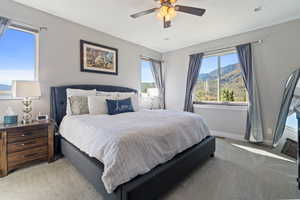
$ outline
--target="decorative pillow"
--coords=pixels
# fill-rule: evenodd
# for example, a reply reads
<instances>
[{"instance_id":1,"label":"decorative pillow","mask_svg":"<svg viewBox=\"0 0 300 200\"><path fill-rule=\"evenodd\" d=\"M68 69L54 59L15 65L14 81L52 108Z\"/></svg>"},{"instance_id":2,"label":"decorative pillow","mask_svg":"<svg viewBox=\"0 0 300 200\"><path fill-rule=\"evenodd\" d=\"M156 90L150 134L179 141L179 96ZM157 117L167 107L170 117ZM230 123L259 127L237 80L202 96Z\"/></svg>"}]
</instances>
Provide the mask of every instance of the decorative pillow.
<instances>
[{"instance_id":1,"label":"decorative pillow","mask_svg":"<svg viewBox=\"0 0 300 200\"><path fill-rule=\"evenodd\" d=\"M106 99L109 99L105 96L88 96L88 101L89 113L92 114L96 115L99 114L107 114L108 112L107 106Z\"/></svg>"},{"instance_id":2,"label":"decorative pillow","mask_svg":"<svg viewBox=\"0 0 300 200\"><path fill-rule=\"evenodd\" d=\"M138 94L137 94L133 92L126 93L118 92L117 95L117 100L125 99L127 98L131 98L131 103L132 101L133 108L135 112L140 110L139 103L139 99Z\"/></svg>"},{"instance_id":3,"label":"decorative pillow","mask_svg":"<svg viewBox=\"0 0 300 200\"><path fill-rule=\"evenodd\" d=\"M67 98L67 102L66 115L72 115L71 107L70 105L69 98L72 96L95 96L96 94L96 90L89 90L73 89L67 88L66 91Z\"/></svg>"},{"instance_id":4,"label":"decorative pillow","mask_svg":"<svg viewBox=\"0 0 300 200\"><path fill-rule=\"evenodd\" d=\"M72 115L80 115L89 114L88 99L88 97L86 96L73 96L69 97L71 111L72 113Z\"/></svg>"},{"instance_id":5,"label":"decorative pillow","mask_svg":"<svg viewBox=\"0 0 300 200\"><path fill-rule=\"evenodd\" d=\"M134 110L131 102L131 98L126 98L128 99L118 100L112 100L106 99L108 111L109 116L110 115L114 115L122 113L130 112L134 112Z\"/></svg>"}]
</instances>

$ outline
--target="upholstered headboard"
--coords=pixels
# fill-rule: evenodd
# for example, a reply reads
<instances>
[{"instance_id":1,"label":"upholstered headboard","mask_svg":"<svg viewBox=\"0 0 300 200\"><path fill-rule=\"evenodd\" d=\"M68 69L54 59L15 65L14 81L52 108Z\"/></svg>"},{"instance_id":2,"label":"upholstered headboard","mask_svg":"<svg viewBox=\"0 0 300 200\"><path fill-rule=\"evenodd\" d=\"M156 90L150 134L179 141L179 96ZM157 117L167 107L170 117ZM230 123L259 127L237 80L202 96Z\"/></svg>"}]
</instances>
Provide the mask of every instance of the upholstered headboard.
<instances>
[{"instance_id":1,"label":"upholstered headboard","mask_svg":"<svg viewBox=\"0 0 300 200\"><path fill-rule=\"evenodd\" d=\"M137 90L129 88L116 86L104 85L65 85L67 86L51 87L51 95L50 114L51 118L56 122L58 126L59 126L63 118L66 114L66 108L67 102L66 89L69 88L76 89L91 90L96 89L97 91L114 92L133 92L137 93Z\"/></svg>"}]
</instances>

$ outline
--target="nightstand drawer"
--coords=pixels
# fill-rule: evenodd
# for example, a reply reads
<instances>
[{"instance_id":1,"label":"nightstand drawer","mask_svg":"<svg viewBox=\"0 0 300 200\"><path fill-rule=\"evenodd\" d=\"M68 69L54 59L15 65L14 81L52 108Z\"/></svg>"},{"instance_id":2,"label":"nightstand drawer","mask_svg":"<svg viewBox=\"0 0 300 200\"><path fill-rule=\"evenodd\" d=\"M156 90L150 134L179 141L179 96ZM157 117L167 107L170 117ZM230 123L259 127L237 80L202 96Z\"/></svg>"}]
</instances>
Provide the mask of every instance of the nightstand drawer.
<instances>
[{"instance_id":1,"label":"nightstand drawer","mask_svg":"<svg viewBox=\"0 0 300 200\"><path fill-rule=\"evenodd\" d=\"M9 154L15 152L24 151L22 150L30 149L36 147L43 146L47 145L48 141L46 140L49 138L45 137L40 137L42 138L37 138L24 141L13 143L8 144L8 148L7 150Z\"/></svg>"},{"instance_id":2,"label":"nightstand drawer","mask_svg":"<svg viewBox=\"0 0 300 200\"><path fill-rule=\"evenodd\" d=\"M8 137L7 139L8 143L13 143L21 141L24 141L36 138L43 137L47 137L48 133L48 130L45 128L41 129L31 129L13 132L8 132Z\"/></svg>"},{"instance_id":3,"label":"nightstand drawer","mask_svg":"<svg viewBox=\"0 0 300 200\"><path fill-rule=\"evenodd\" d=\"M15 169L27 164L29 162L36 160L47 160L48 153L48 149L47 146L43 146L45 147L39 147L19 152L9 154L8 157L8 170L10 170Z\"/></svg>"}]
</instances>

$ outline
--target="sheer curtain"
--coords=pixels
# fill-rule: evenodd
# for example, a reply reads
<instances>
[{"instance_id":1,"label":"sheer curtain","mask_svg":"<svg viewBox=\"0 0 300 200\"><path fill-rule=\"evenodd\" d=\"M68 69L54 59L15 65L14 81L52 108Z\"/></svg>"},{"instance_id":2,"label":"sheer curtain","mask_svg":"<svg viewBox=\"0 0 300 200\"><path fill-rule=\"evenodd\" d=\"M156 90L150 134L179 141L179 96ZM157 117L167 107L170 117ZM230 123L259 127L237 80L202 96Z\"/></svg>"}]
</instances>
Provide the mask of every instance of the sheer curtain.
<instances>
[{"instance_id":1,"label":"sheer curtain","mask_svg":"<svg viewBox=\"0 0 300 200\"><path fill-rule=\"evenodd\" d=\"M151 60L151 68L156 85L159 91L159 109L165 109L165 83L163 70L162 63L161 61Z\"/></svg>"},{"instance_id":2,"label":"sheer curtain","mask_svg":"<svg viewBox=\"0 0 300 200\"><path fill-rule=\"evenodd\" d=\"M263 142L264 139L263 134L263 127L261 111L260 101L258 89L252 62L252 48L250 43L246 44L240 45L236 47L241 66L241 69L246 88L249 96L248 101L248 108L247 119L245 139L252 142Z\"/></svg>"},{"instance_id":3,"label":"sheer curtain","mask_svg":"<svg viewBox=\"0 0 300 200\"><path fill-rule=\"evenodd\" d=\"M1 17L0 15L0 38L2 36L10 23L10 20L4 17Z\"/></svg>"},{"instance_id":4,"label":"sheer curtain","mask_svg":"<svg viewBox=\"0 0 300 200\"><path fill-rule=\"evenodd\" d=\"M192 95L194 87L197 82L199 73L201 66L204 53L200 53L198 54L190 55L189 67L188 71L186 89L185 102L184 107L184 111L190 112L194 112L193 102Z\"/></svg>"}]
</instances>

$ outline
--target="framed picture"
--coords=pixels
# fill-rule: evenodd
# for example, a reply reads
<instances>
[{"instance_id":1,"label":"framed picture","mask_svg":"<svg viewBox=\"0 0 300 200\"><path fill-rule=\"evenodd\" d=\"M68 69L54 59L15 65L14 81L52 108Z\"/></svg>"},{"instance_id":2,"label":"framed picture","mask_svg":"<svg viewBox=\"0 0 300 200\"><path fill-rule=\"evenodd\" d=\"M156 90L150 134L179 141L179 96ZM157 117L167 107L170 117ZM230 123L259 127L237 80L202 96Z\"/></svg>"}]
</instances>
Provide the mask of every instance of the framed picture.
<instances>
[{"instance_id":1,"label":"framed picture","mask_svg":"<svg viewBox=\"0 0 300 200\"><path fill-rule=\"evenodd\" d=\"M86 41L82 40L80 40L80 49L81 71L83 72L87 72L100 73L118 75L118 49L113 48L101 45Z\"/></svg>"}]
</instances>

